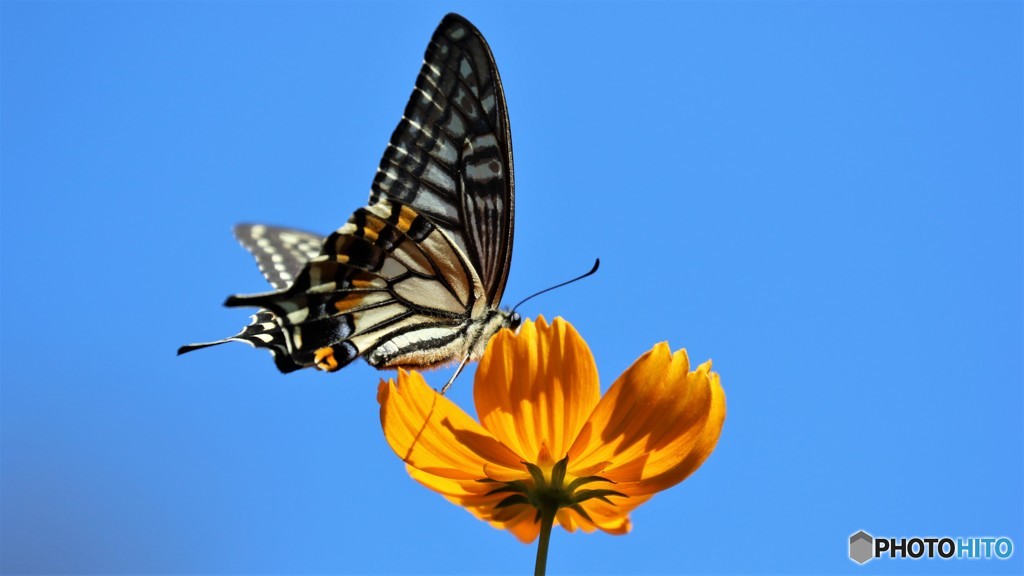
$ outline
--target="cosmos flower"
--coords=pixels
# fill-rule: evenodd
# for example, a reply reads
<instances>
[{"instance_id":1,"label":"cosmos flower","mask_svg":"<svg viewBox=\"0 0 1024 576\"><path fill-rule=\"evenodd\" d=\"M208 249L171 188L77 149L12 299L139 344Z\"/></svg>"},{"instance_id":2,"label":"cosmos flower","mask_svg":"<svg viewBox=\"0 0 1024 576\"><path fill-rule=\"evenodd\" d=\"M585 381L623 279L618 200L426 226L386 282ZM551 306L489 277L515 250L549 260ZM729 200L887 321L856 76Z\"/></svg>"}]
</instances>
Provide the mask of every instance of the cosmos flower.
<instances>
[{"instance_id":1,"label":"cosmos flower","mask_svg":"<svg viewBox=\"0 0 1024 576\"><path fill-rule=\"evenodd\" d=\"M492 338L476 372L474 394L478 423L450 400L431 389L418 372L399 371L397 380L381 381L378 392L383 433L414 479L498 528L508 530L521 541L532 542L540 533L546 550L546 533L554 521L568 531L598 529L616 535L630 531L629 513L657 493L683 481L701 465L717 445L726 410L724 393L709 360L692 371L685 349L672 353L666 343L659 343L633 363L601 397L595 361L586 343L569 323L557 317L549 326L541 316L535 323L526 320L517 335L506 329Z\"/></svg>"}]
</instances>

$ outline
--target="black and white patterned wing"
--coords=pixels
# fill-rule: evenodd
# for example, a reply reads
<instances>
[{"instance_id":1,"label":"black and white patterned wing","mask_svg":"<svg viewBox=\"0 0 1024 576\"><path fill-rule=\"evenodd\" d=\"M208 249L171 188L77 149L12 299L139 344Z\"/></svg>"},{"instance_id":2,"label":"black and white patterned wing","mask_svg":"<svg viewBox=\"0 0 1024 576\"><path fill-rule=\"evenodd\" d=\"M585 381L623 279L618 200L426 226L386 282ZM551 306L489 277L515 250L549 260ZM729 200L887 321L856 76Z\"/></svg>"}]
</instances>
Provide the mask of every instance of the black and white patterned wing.
<instances>
[{"instance_id":1,"label":"black and white patterned wing","mask_svg":"<svg viewBox=\"0 0 1024 576\"><path fill-rule=\"evenodd\" d=\"M513 239L514 200L511 145L504 95L493 58L480 32L462 17L449 13L435 31L409 104L389 143L373 183L369 205L355 211L347 223L325 239L316 254L309 252L316 235L255 226L240 228L239 237L255 256L276 291L229 297L225 305L263 307L252 324L232 339L271 349L282 372L310 365L332 372L363 356L372 367L432 367L480 356L489 337L511 323L512 314L497 309L507 279ZM298 271L292 266L302 258L308 259Z\"/></svg>"},{"instance_id":2,"label":"black and white patterned wing","mask_svg":"<svg viewBox=\"0 0 1024 576\"><path fill-rule=\"evenodd\" d=\"M319 254L324 238L316 234L299 230L260 224L238 224L233 231L238 240L254 257L261 272L274 289L282 289L290 285L308 261Z\"/></svg>"},{"instance_id":3,"label":"black and white patterned wing","mask_svg":"<svg viewBox=\"0 0 1024 576\"><path fill-rule=\"evenodd\" d=\"M261 272L274 289L284 289L290 285L310 260L319 254L324 238L316 234L300 230L260 224L239 224L232 230L238 240L254 257ZM260 310L250 318L250 323L234 336L220 340L186 345L179 348L178 354L234 341L241 342L270 351L279 370L285 373L294 371L303 367L292 360L283 327L277 316L269 310Z\"/></svg>"},{"instance_id":4,"label":"black and white patterned wing","mask_svg":"<svg viewBox=\"0 0 1024 576\"><path fill-rule=\"evenodd\" d=\"M497 68L487 42L474 26L459 15L449 14L443 20L431 39L411 98L384 154L372 186L370 205L374 205L382 196L412 207L448 234L466 255L482 280L489 305L497 308L507 280L512 249L514 226L514 181L510 127L503 90Z\"/></svg>"},{"instance_id":5,"label":"black and white patterned wing","mask_svg":"<svg viewBox=\"0 0 1024 576\"><path fill-rule=\"evenodd\" d=\"M283 341L293 363L303 366L315 366L328 371L338 370L361 355L375 367L413 366L429 367L451 362L466 350L467 326L473 322L477 298L472 271L452 239L425 217L408 206L383 199L376 204L358 209L344 226L327 238L321 253L310 261L287 289L262 294L230 296L225 304L229 306L254 306L269 309L282 327Z\"/></svg>"},{"instance_id":6,"label":"black and white patterned wing","mask_svg":"<svg viewBox=\"0 0 1024 576\"><path fill-rule=\"evenodd\" d=\"M306 367L293 361L289 349L285 333L279 320L276 315L268 310L261 310L250 317L250 323L234 336L217 341L198 343L181 346L178 350L178 355L196 350L218 345L233 341L246 343L255 348L267 349L271 354L278 369L283 373L288 373Z\"/></svg>"}]
</instances>

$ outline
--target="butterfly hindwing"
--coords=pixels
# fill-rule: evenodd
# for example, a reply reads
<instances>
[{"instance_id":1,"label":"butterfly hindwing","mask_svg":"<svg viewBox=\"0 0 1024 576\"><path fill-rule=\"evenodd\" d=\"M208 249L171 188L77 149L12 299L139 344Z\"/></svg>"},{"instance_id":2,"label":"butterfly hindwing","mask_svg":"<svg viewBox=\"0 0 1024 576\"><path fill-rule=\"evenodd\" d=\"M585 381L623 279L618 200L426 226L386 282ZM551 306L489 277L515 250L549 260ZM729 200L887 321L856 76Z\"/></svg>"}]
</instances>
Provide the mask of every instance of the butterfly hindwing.
<instances>
[{"instance_id":1,"label":"butterfly hindwing","mask_svg":"<svg viewBox=\"0 0 1024 576\"><path fill-rule=\"evenodd\" d=\"M295 363L336 370L362 354L372 366L386 367L414 356L422 359L416 365L427 365L451 360L444 352L463 333L459 331L471 320L472 313L481 308L482 286L462 254L447 235L408 206L382 200L375 205L357 210L346 225L325 240L321 253L310 261L288 289L261 295L229 297L228 306L259 306L268 308L287 329L289 351Z\"/></svg>"},{"instance_id":2,"label":"butterfly hindwing","mask_svg":"<svg viewBox=\"0 0 1024 576\"><path fill-rule=\"evenodd\" d=\"M256 224L239 224L232 230L238 240L254 257L260 270L271 286L277 289L286 288L301 271L309 260L319 254L324 238L312 233L288 228ZM292 361L283 326L274 313L267 310L260 310L251 317L251 322L234 336L216 341L187 345L179 348L179 354L232 341L244 342L254 347L266 349L270 351L279 370L285 374L305 367Z\"/></svg>"},{"instance_id":3,"label":"butterfly hindwing","mask_svg":"<svg viewBox=\"0 0 1024 576\"><path fill-rule=\"evenodd\" d=\"M271 354L279 371L283 373L288 373L306 367L293 362L283 328L273 313L267 310L260 310L251 317L250 323L234 336L217 341L192 344L179 347L178 355L191 351L218 345L233 341L243 342L257 348L267 349Z\"/></svg>"}]
</instances>

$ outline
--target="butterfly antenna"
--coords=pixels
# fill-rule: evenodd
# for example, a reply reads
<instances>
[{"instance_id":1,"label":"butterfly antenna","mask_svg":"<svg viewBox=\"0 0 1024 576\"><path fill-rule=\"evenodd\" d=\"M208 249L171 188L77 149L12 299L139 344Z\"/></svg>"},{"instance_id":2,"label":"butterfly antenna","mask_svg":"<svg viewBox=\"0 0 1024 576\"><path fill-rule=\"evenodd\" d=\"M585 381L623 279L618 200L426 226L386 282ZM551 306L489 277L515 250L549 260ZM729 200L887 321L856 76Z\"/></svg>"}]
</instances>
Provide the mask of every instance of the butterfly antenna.
<instances>
[{"instance_id":1,"label":"butterfly antenna","mask_svg":"<svg viewBox=\"0 0 1024 576\"><path fill-rule=\"evenodd\" d=\"M537 296L550 291L567 285L583 279L596 273L600 264L600 259L597 258L591 270L577 277L537 292L527 297L515 305L512 309L513 313L520 305Z\"/></svg>"}]
</instances>

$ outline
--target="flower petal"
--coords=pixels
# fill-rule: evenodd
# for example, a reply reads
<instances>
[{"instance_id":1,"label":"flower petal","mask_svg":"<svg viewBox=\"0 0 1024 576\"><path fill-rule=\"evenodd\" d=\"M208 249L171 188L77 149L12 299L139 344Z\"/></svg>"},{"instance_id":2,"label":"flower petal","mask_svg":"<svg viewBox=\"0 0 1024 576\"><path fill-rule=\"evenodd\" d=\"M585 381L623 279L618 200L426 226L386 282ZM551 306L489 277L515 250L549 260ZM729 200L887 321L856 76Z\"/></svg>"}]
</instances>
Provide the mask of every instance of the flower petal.
<instances>
[{"instance_id":1,"label":"flower petal","mask_svg":"<svg viewBox=\"0 0 1024 576\"><path fill-rule=\"evenodd\" d=\"M451 479L475 480L484 477L484 466L497 470L512 468L523 474L521 462L522 458L501 445L483 428L451 401L437 393L426 384L421 374L399 370L397 385L393 380L381 381L378 391L381 422L388 443L400 458L411 466L438 476Z\"/></svg>"},{"instance_id":2,"label":"flower petal","mask_svg":"<svg viewBox=\"0 0 1024 576\"><path fill-rule=\"evenodd\" d=\"M534 541L539 534L540 528L540 524L535 519L536 510L530 507L523 506L521 512L513 519L500 524L491 522L496 528L509 530L517 539L524 543L529 543Z\"/></svg>"},{"instance_id":3,"label":"flower petal","mask_svg":"<svg viewBox=\"0 0 1024 576\"><path fill-rule=\"evenodd\" d=\"M725 397L717 374L710 371L710 361L691 373L685 349L672 354L666 343L661 343L640 358L617 380L600 401L569 453L573 474L580 476L596 474L617 482L614 489L630 496L627 507L633 509L638 498L667 488L680 482L700 466L717 444L725 414Z\"/></svg>"},{"instance_id":4,"label":"flower petal","mask_svg":"<svg viewBox=\"0 0 1024 576\"><path fill-rule=\"evenodd\" d=\"M577 529L589 533L599 529L610 534L619 535L628 533L632 527L628 514L637 506L649 499L650 495L638 499L634 502L620 498L612 505L596 500L591 500L578 505L586 513L586 517L580 514L573 508L563 508L559 510L556 517L560 526L572 533Z\"/></svg>"},{"instance_id":5,"label":"flower petal","mask_svg":"<svg viewBox=\"0 0 1024 576\"><path fill-rule=\"evenodd\" d=\"M524 460L541 465L551 465L546 459L562 459L599 400L600 392L596 366L589 348L572 326L559 317L549 326L542 316L535 323L526 319L517 335L506 329L492 338L477 369L474 392L477 412L484 427L498 440L522 456Z\"/></svg>"},{"instance_id":6,"label":"flower petal","mask_svg":"<svg viewBox=\"0 0 1024 576\"><path fill-rule=\"evenodd\" d=\"M527 505L518 505L505 508L497 508L497 504L508 497L507 493L491 494L496 484L475 481L453 480L428 473L410 466L407 471L416 480L428 488L439 493L451 502L464 508L478 518L489 523L496 528L511 531L521 542L530 543L539 535L539 523L535 522L536 509Z\"/></svg>"}]
</instances>

